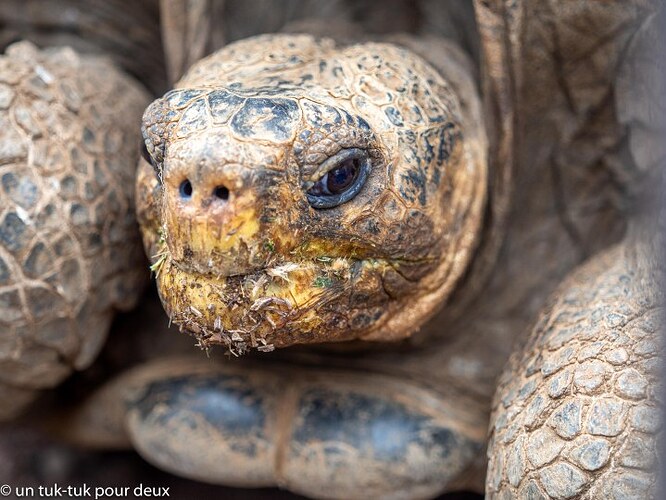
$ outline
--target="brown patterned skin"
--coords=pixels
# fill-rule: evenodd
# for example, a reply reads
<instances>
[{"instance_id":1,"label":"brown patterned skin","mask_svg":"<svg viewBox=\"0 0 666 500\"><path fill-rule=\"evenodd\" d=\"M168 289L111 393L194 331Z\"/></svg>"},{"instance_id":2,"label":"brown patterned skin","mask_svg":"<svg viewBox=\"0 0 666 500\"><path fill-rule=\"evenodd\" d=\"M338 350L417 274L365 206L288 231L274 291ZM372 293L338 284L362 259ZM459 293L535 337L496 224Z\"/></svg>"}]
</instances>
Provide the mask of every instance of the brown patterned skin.
<instances>
[{"instance_id":1,"label":"brown patterned skin","mask_svg":"<svg viewBox=\"0 0 666 500\"><path fill-rule=\"evenodd\" d=\"M147 99L145 91L104 58L81 56L68 48L39 50L27 41L9 47L0 61L0 417L5 418L14 414L33 398L37 390L55 386L73 370L86 368L93 360L104 342L114 311L134 307L146 279L134 213L133 192L134 172L137 150L136 122Z\"/></svg>"},{"instance_id":2,"label":"brown patterned skin","mask_svg":"<svg viewBox=\"0 0 666 500\"><path fill-rule=\"evenodd\" d=\"M138 184L139 215L148 253L152 256L160 294L171 320L197 336L203 347L224 342L232 351L357 339L383 341L407 338L441 307L463 275L478 244L486 198L486 140L480 117L480 103L470 74L458 67L452 81L408 49L391 44L369 43L338 47L333 40L301 35L267 35L234 43L194 65L172 91L153 103L144 114L143 131L156 173L143 161ZM349 153L368 155L368 177L355 198L330 208L319 208L308 201L306 191L338 164L336 158ZM226 190L224 199L216 195L216 189ZM192 193L181 193L185 182Z\"/></svg>"}]
</instances>

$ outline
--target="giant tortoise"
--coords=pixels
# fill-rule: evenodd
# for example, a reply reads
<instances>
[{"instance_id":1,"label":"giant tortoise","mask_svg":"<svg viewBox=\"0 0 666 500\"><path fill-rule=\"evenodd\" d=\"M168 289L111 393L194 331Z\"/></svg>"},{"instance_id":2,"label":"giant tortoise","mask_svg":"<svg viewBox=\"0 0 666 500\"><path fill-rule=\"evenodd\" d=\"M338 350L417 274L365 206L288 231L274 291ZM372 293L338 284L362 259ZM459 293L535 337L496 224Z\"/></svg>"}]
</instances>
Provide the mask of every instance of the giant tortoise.
<instances>
[{"instance_id":1,"label":"giant tortoise","mask_svg":"<svg viewBox=\"0 0 666 500\"><path fill-rule=\"evenodd\" d=\"M657 1L516 0L352 2L219 2L166 0L156 3L66 1L58 10L41 1L2 3L4 42L29 39L9 46L0 60L0 156L3 204L0 218L1 414L9 419L44 390L91 363L101 348L114 311L135 306L151 270L166 314L151 322L125 326L148 353L69 410L56 412L47 427L68 439L97 448L131 447L162 469L201 481L243 487L276 485L315 498L428 498L457 488L484 490L489 498L647 498L655 494L656 440L660 426L658 389L662 218L657 204L661 183L661 56L657 33L663 9ZM150 266L141 259L137 218ZM173 347L190 337L186 351Z\"/></svg>"}]
</instances>

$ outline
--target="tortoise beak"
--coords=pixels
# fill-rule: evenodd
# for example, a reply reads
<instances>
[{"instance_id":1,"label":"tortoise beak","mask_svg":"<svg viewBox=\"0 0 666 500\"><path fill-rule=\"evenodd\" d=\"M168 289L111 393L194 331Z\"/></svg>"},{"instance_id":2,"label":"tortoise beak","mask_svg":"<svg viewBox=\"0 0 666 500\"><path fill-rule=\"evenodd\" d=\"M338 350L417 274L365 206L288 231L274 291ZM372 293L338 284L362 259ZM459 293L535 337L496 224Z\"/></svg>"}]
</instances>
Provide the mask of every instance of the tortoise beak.
<instances>
[{"instance_id":1,"label":"tortoise beak","mask_svg":"<svg viewBox=\"0 0 666 500\"><path fill-rule=\"evenodd\" d=\"M184 271L221 277L249 274L264 268L279 250L290 251L285 246L289 231L285 227L289 219L288 202L279 200L286 194L284 187L285 179L283 174L262 164L248 152L245 156L238 153L225 157L224 150L234 152L236 144L220 143L219 137L205 135L200 139L191 141L183 154L173 153L163 165L162 206L165 241L174 264ZM245 158L244 164L234 158ZM271 217L275 213L279 213L279 217Z\"/></svg>"}]
</instances>

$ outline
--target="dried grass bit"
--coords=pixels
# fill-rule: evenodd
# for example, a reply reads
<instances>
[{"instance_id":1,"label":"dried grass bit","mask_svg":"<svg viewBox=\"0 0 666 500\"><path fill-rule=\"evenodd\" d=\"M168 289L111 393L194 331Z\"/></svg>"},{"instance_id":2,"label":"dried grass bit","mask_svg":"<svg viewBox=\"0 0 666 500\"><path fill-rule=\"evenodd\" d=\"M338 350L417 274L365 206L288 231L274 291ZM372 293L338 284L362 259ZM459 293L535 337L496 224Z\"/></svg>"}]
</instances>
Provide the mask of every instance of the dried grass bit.
<instances>
[{"instance_id":1,"label":"dried grass bit","mask_svg":"<svg viewBox=\"0 0 666 500\"><path fill-rule=\"evenodd\" d=\"M293 263L288 263L266 270L266 274L274 278L278 278L290 283L292 283L288 276L292 272L296 271L300 267L299 264Z\"/></svg>"}]
</instances>

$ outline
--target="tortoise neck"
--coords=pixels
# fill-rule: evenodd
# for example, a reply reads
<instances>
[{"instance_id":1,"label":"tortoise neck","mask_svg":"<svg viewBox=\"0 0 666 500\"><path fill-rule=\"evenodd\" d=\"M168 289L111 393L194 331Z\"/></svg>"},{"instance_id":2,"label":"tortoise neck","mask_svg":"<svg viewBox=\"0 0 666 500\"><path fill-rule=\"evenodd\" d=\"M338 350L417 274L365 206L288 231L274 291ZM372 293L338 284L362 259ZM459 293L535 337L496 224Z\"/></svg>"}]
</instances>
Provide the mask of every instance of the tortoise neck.
<instances>
[{"instance_id":1,"label":"tortoise neck","mask_svg":"<svg viewBox=\"0 0 666 500\"><path fill-rule=\"evenodd\" d=\"M509 164L508 160L504 162L493 156L492 143L497 140L492 136L495 125L485 112L489 105L483 101L480 73L471 56L456 43L450 40L430 35L421 36L395 35L384 40L404 46L425 59L450 83L459 97L467 123L467 131L473 131L481 138L478 142L483 149L487 178L487 184L485 196L485 207L482 214L481 232L478 236L476 251L465 272L459 279L445 306L436 314L432 323L441 325L455 320L467 311L470 304L479 296L493 269L498 256L503 236L504 221L506 213L505 206L508 200L511 174L511 168L493 168L500 164L504 167Z\"/></svg>"}]
</instances>

